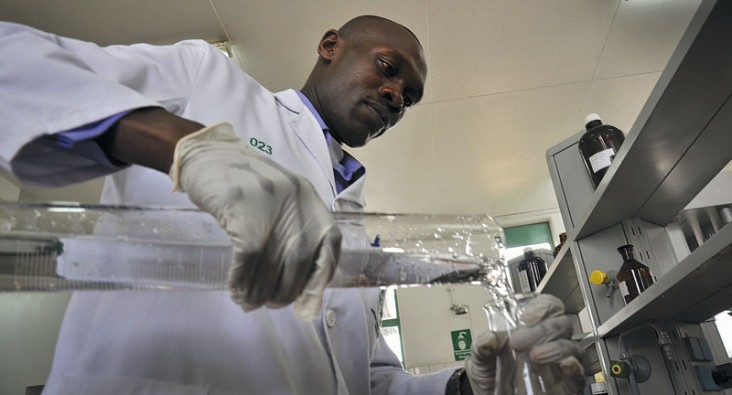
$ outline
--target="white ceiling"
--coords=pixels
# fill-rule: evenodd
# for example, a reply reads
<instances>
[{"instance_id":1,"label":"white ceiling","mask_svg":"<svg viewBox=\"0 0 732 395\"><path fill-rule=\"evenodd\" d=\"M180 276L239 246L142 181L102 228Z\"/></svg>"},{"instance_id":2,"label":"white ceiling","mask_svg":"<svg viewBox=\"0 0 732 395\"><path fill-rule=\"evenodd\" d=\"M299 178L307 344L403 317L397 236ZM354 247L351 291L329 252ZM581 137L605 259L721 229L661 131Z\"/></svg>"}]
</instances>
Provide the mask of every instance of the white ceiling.
<instances>
[{"instance_id":1,"label":"white ceiling","mask_svg":"<svg viewBox=\"0 0 732 395\"><path fill-rule=\"evenodd\" d=\"M91 0L5 0L0 3L1 19L25 23L60 34L95 41L101 44L147 42L164 43L186 38L229 39L235 43L245 69L272 91L301 87L316 59L315 47L324 32L359 14L379 14L410 27L424 43L430 69L425 100L410 111L401 124L380 139L353 153L369 167L368 211L511 214L557 208L545 158L546 149L582 129L584 114L597 112L608 122L628 132L701 0L387 0L311 0L307 1L205 0L131 0L114 2ZM96 199L99 182L53 191L23 189L22 199Z\"/></svg>"}]
</instances>

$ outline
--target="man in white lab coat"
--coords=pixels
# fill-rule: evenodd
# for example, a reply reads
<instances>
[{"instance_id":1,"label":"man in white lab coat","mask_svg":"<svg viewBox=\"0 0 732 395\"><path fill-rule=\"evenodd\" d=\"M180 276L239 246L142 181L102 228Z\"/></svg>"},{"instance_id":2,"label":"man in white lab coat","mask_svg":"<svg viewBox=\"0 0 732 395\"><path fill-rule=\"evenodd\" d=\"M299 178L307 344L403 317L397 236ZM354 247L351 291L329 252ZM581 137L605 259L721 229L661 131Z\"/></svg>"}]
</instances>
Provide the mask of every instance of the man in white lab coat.
<instances>
[{"instance_id":1,"label":"man in white lab coat","mask_svg":"<svg viewBox=\"0 0 732 395\"><path fill-rule=\"evenodd\" d=\"M407 28L381 17L363 16L325 34L319 43L317 63L302 90L271 93L205 42L193 40L163 47L144 45L102 47L13 24L0 24L0 70L2 137L0 165L6 173L24 183L49 186L63 185L109 174L100 203L197 207L212 214L234 243L234 257L229 277L230 292L78 292L73 296L62 326L46 393L81 394L248 394L423 394L468 393L472 389L481 394L493 393L493 386L511 384L496 377L496 365L509 365L506 336L490 334L475 346L468 368L415 377L405 372L379 335L379 289L324 290L337 262L341 238L329 210L362 211L365 169L340 146L360 147L392 127L422 96L427 69L421 44ZM577 387L582 381L576 346L555 340L568 337L567 322L560 307L551 301L541 305L537 328L548 323L540 340L544 362L560 362L568 381Z\"/></svg>"}]
</instances>

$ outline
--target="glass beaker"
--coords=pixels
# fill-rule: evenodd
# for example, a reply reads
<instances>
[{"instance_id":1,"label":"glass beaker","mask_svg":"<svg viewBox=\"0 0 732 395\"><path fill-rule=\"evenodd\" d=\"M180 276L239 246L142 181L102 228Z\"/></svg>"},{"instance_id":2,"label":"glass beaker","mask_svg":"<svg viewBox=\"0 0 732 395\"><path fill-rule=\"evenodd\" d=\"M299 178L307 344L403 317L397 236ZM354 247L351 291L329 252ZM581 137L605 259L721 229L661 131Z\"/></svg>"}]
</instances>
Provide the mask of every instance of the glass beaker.
<instances>
[{"instance_id":1,"label":"glass beaker","mask_svg":"<svg viewBox=\"0 0 732 395\"><path fill-rule=\"evenodd\" d=\"M528 350L522 351L517 351L510 347L510 338L513 332L525 326L522 320L522 315L526 307L536 297L536 293L525 293L502 297L494 295L494 299L484 306L489 320L489 329L494 332L508 332L509 339L504 352L499 354L499 358L508 358L507 363L501 363L497 375L499 379L499 386L496 390L496 394L533 395L559 395L563 394L558 372L554 371L559 368L547 365L538 365L531 362ZM509 372L499 371L511 365L513 370Z\"/></svg>"}]
</instances>

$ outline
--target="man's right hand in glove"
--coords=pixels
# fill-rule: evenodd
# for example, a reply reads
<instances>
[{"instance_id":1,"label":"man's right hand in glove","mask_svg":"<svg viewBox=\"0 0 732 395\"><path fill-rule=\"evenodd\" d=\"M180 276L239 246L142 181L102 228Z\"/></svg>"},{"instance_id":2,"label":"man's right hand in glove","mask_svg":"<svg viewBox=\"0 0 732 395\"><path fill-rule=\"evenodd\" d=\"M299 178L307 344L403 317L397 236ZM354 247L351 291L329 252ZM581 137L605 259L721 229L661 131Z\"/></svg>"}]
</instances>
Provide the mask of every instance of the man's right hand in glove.
<instances>
[{"instance_id":1,"label":"man's right hand in glove","mask_svg":"<svg viewBox=\"0 0 732 395\"><path fill-rule=\"evenodd\" d=\"M190 199L202 210L212 214L231 239L233 246L232 262L228 280L233 300L246 311L262 306L281 307L294 302L295 312L303 319L313 319L320 311L323 291L334 274L340 251L341 234L332 215L310 183L305 178L295 175L256 152L237 137L229 124L220 124L205 128L201 125L175 116L160 109L145 109L133 112L122 120L111 135L99 141L106 153L116 159L168 172L177 188L187 193Z\"/></svg>"}]
</instances>

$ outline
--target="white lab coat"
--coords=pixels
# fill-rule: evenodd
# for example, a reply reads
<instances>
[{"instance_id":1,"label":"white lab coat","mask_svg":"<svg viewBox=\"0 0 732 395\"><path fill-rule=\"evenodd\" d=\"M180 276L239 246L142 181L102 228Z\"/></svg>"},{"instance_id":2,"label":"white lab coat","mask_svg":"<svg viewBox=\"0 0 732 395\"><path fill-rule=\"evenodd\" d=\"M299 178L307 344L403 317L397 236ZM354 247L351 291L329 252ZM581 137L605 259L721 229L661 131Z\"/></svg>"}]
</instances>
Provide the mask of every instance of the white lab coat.
<instances>
[{"instance_id":1,"label":"white lab coat","mask_svg":"<svg viewBox=\"0 0 732 395\"><path fill-rule=\"evenodd\" d=\"M46 392L80 394L380 394L443 394L450 370L417 378L405 372L378 333L379 289L349 289L326 291L322 316L311 323L297 320L289 307L277 310L261 309L246 314L222 292L76 292L64 319ZM114 169L34 139L67 130L134 108L154 105L206 125L224 121L232 124L243 141L262 142L272 148L272 160L309 179L323 200L335 210L363 210L363 177L340 194L336 194L329 152L318 123L293 90L272 94L203 41L185 41L172 46L156 47L146 45L99 47L94 44L59 37L18 25L0 23L0 117L3 121L0 167L23 182L44 185L61 185L110 173ZM107 178L101 203L137 205L192 205L183 193L172 193L169 176L134 165Z\"/></svg>"}]
</instances>

